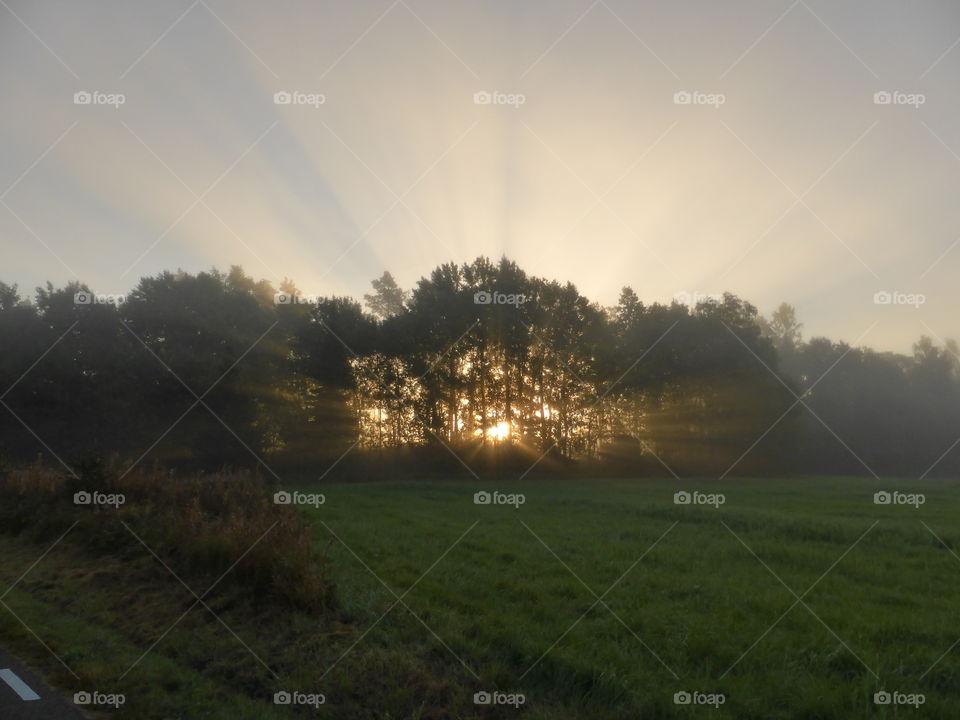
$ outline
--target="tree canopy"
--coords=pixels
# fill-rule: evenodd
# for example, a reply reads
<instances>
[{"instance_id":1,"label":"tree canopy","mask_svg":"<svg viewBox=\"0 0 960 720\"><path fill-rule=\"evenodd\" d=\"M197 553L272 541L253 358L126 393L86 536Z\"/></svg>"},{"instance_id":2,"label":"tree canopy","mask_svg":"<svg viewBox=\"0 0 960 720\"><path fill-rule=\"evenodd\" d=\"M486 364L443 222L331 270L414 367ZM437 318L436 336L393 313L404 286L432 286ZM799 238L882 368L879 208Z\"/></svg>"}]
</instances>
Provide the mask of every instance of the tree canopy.
<instances>
[{"instance_id":1,"label":"tree canopy","mask_svg":"<svg viewBox=\"0 0 960 720\"><path fill-rule=\"evenodd\" d=\"M784 303L766 320L751 303L731 294L695 304L644 304L635 289L624 288L615 307L603 307L582 295L573 284L529 275L512 261L479 258L469 263L439 265L405 292L386 271L364 297L369 313L354 299L339 297L304 298L289 279L277 288L234 267L228 272L166 272L142 279L126 298L99 298L81 283L38 288L33 298L23 299L17 287L0 283L0 384L3 390L1 458L19 462L42 452L69 465L86 454L118 453L134 462L259 464L266 468L320 466L348 453L371 457L418 447L469 461L491 450L510 451L531 467L544 457L629 472L712 473L744 472L947 473L960 468L960 369L956 345L920 337L911 356L875 352L816 337L804 342L794 308Z\"/></svg>"}]
</instances>

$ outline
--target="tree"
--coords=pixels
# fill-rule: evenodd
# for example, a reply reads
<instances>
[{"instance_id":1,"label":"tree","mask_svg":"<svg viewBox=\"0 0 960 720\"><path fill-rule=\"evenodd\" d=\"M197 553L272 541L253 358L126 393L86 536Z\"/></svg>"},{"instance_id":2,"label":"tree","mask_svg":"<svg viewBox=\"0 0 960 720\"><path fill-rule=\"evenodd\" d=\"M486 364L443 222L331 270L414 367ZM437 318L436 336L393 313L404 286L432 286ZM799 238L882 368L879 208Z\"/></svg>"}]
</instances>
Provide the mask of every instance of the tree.
<instances>
[{"instance_id":1,"label":"tree","mask_svg":"<svg viewBox=\"0 0 960 720\"><path fill-rule=\"evenodd\" d=\"M385 271L381 277L371 282L376 293L364 295L364 300L373 315L383 320L399 314L403 311L409 296L408 292L399 288L390 272Z\"/></svg>"},{"instance_id":2,"label":"tree","mask_svg":"<svg viewBox=\"0 0 960 720\"><path fill-rule=\"evenodd\" d=\"M18 290L18 286L15 284L11 286L0 281L0 311L4 311L9 310L15 307L21 302Z\"/></svg>"},{"instance_id":3,"label":"tree","mask_svg":"<svg viewBox=\"0 0 960 720\"><path fill-rule=\"evenodd\" d=\"M960 365L955 342L919 338L912 355L875 352L818 337L804 343L794 309L785 303L765 322L752 304L730 293L690 307L678 303L645 305L631 288L623 288L617 306L604 310L568 283L531 276L511 260L480 257L465 264L445 263L419 280L409 299L385 272L366 301L377 316L346 297L302 298L292 280L283 281L279 298L269 282L254 280L237 267L194 274L178 271L142 278L123 304L77 301L82 283L38 288L32 301L21 299L16 287L0 283L0 383L9 412L0 412L0 454L20 460L48 451L72 463L77 454L118 452L132 460L207 464L328 465L351 449L423 447L396 456L430 457L497 458L505 448L528 465L548 453L571 460L619 458L631 472L665 463L676 472L699 473L794 471L828 473L942 474L960 471Z\"/></svg>"},{"instance_id":4,"label":"tree","mask_svg":"<svg viewBox=\"0 0 960 720\"><path fill-rule=\"evenodd\" d=\"M780 355L784 356L792 354L802 342L801 329L804 325L797 321L795 308L786 302L782 302L772 314L769 321L763 318L759 318L760 326L765 337L769 337Z\"/></svg>"}]
</instances>

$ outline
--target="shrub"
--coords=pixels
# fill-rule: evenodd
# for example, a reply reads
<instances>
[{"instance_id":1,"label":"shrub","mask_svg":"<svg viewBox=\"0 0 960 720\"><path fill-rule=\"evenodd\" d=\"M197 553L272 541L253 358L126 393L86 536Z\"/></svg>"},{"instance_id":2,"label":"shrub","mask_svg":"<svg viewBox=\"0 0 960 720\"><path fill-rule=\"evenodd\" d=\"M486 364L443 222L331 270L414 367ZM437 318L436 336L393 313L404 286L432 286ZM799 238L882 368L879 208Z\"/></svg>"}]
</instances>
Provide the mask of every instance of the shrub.
<instances>
[{"instance_id":1,"label":"shrub","mask_svg":"<svg viewBox=\"0 0 960 720\"><path fill-rule=\"evenodd\" d=\"M39 541L51 541L74 526L69 536L97 553L122 554L146 552L125 527L124 523L181 576L209 578L208 586L227 572L218 586L239 587L258 600L279 602L310 611L329 609L335 605L334 589L325 559L315 555L310 540L312 531L292 507L273 504L269 488L259 477L247 471L222 470L216 473L176 476L158 467L126 473L116 459L107 462L85 461L78 463L79 476L74 477L38 462L28 467L0 471L0 532L27 536ZM106 496L123 496L123 504L75 504L75 492L98 492Z\"/></svg>"}]
</instances>

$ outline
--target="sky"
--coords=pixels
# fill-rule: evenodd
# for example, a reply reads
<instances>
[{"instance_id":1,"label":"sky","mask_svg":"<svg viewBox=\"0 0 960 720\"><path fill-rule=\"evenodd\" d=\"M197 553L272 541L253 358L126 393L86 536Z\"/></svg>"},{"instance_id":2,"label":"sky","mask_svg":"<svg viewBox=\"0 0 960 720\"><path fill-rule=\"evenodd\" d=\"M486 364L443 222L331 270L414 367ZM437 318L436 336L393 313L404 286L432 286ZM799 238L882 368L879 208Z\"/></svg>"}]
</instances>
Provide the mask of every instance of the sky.
<instances>
[{"instance_id":1,"label":"sky","mask_svg":"<svg viewBox=\"0 0 960 720\"><path fill-rule=\"evenodd\" d=\"M83 280L97 293L125 293L143 276L178 267L191 272L237 264L277 285L288 276L306 293L362 295L385 269L407 288L440 263L506 255L532 274L573 282L588 297L612 305L625 284L650 303L735 292L768 314L783 300L795 305L806 334L905 353L920 335L960 338L960 202L960 6L953 0L786 0L528 1L374 0L264 3L242 0L0 0L0 279L30 294L38 283Z\"/></svg>"}]
</instances>

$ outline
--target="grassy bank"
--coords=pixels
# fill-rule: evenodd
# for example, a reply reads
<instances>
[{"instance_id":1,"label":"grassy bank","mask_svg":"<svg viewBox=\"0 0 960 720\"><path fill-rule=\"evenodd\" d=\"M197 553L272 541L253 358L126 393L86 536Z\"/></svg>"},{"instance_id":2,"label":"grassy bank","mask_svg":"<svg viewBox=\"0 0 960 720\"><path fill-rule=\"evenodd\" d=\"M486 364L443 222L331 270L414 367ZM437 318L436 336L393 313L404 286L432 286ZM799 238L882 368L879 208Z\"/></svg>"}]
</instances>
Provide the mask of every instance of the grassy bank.
<instances>
[{"instance_id":1,"label":"grassy bank","mask_svg":"<svg viewBox=\"0 0 960 720\"><path fill-rule=\"evenodd\" d=\"M300 487L303 493L324 492L324 504L292 508L312 534L312 550L336 587L336 603L310 609L282 605L281 596L249 593L242 583L221 583L168 632L196 598L129 533L113 552L105 552L69 534L3 599L81 679L77 680L8 612L0 608L0 638L37 662L65 689L92 687L126 693L129 702L118 716L144 718L328 717L333 718L666 718L683 717L748 718L949 717L960 702L960 650L948 651L960 635L956 621L960 560L949 549L960 543L957 483L813 478L686 482L602 480L488 485L462 482L383 483ZM8 587L47 547L23 533L0 538L4 558L0 578ZM273 693L283 690L325 694L320 710L273 705ZM524 695L520 709L474 705L473 694L482 690ZM674 504L674 492L681 489L724 494L720 507ZM924 494L924 505L875 505L873 495L880 489ZM874 705L875 691L925 695L921 707ZM724 695L721 707L675 705L674 694L684 692ZM474 493L483 490L524 495L521 505L474 504ZM179 556L170 548L158 554L180 575ZM200 596L209 584L190 574L187 583Z\"/></svg>"}]
</instances>

